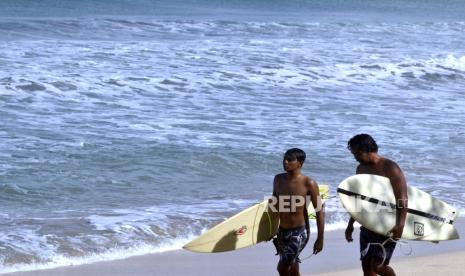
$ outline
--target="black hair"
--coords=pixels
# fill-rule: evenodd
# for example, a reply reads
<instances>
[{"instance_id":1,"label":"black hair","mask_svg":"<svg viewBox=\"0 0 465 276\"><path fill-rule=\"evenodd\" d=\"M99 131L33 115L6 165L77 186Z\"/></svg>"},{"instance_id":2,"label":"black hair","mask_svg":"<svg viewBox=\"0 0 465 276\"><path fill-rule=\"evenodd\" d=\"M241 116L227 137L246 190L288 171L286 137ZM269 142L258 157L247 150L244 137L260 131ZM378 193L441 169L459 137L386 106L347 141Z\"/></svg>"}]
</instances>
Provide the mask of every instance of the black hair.
<instances>
[{"instance_id":1,"label":"black hair","mask_svg":"<svg viewBox=\"0 0 465 276\"><path fill-rule=\"evenodd\" d=\"M348 141L347 148L350 150L354 149L359 150L366 153L371 152L378 152L378 146L376 142L370 135L366 134L358 134L353 137Z\"/></svg>"},{"instance_id":2,"label":"black hair","mask_svg":"<svg viewBox=\"0 0 465 276\"><path fill-rule=\"evenodd\" d=\"M306 153L302 150L298 148L293 148L288 150L287 150L284 155L284 158L289 157L290 160L297 160L302 164L303 164L306 158Z\"/></svg>"}]
</instances>

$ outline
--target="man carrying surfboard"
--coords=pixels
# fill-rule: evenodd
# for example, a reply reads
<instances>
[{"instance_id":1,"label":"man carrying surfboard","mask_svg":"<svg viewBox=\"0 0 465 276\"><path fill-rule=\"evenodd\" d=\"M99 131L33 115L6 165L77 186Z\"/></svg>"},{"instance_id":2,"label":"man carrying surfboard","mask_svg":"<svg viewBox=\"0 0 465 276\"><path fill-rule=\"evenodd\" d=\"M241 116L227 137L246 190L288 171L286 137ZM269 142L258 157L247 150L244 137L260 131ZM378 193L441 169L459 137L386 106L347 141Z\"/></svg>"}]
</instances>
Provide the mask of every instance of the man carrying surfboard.
<instances>
[{"instance_id":1,"label":"man carrying surfboard","mask_svg":"<svg viewBox=\"0 0 465 276\"><path fill-rule=\"evenodd\" d=\"M277 237L277 247L280 258L277 268L280 275L300 275L299 270L299 255L308 241L309 235L309 226L307 210L307 205L310 200L316 212L316 218L318 231L318 235L313 248L313 253L317 254L323 249L324 225L324 217L321 200L317 183L309 177L302 174L301 169L306 157L305 152L300 149L294 148L288 150L285 154L283 160L283 167L286 172L275 176L273 186L273 200L270 204L270 210L275 215L279 215L279 229Z\"/></svg>"},{"instance_id":2,"label":"man carrying surfboard","mask_svg":"<svg viewBox=\"0 0 465 276\"><path fill-rule=\"evenodd\" d=\"M396 200L396 225L384 236L371 231L362 226L360 232L360 245L362 268L365 276L379 275L388 276L396 275L394 271L389 265L396 243L391 241L384 243L389 237L396 240L401 238L407 213L408 202L407 193L407 184L403 173L399 166L393 161L378 155L378 147L374 139L369 134L360 134L351 138L348 142L348 148L351 152L356 160L360 163L356 170L356 174L370 174L382 176L389 178ZM352 235L354 228L354 219L350 218L345 234L346 239L349 243L353 241ZM384 244L385 253L378 244ZM379 246L368 246L371 244L376 244Z\"/></svg>"}]
</instances>

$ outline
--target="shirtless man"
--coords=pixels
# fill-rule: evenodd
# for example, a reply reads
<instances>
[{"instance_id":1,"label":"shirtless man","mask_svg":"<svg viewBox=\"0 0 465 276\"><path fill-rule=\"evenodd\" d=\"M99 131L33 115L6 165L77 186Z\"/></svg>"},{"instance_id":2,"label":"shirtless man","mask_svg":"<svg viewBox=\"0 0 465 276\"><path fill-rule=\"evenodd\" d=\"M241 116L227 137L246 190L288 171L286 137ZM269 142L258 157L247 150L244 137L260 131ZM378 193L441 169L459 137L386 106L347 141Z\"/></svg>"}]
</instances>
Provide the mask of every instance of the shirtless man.
<instances>
[{"instance_id":1,"label":"shirtless man","mask_svg":"<svg viewBox=\"0 0 465 276\"><path fill-rule=\"evenodd\" d=\"M348 148L351 152L356 160L360 163L356 170L356 174L370 174L382 176L389 178L393 189L396 200L396 225L384 236L373 232L367 229L362 226L360 232L360 252L364 251L370 243L382 243L390 236L394 239L399 239L402 235L406 217L408 204L407 199L407 184L403 172L396 163L388 159L378 155L378 147L374 139L369 134L359 134L350 139L348 143ZM384 263L382 263L384 254L379 246L371 246L368 252L361 256L362 268L365 276L372 276L376 275L389 276L396 276L395 272L389 265L390 260L396 245L396 242L387 242L385 245L386 254ZM354 219L350 218L345 234L346 239L349 243L353 241L352 234L354 229L353 227Z\"/></svg>"},{"instance_id":2,"label":"shirtless man","mask_svg":"<svg viewBox=\"0 0 465 276\"><path fill-rule=\"evenodd\" d=\"M308 226L308 215L306 211L306 207L310 200L316 211L316 216L318 231L318 235L313 248L313 253L317 254L323 249L324 227L324 217L318 185L315 181L301 173L301 168L305 160L306 156L305 152L294 147L286 152L283 159L283 167L286 172L275 176L273 186L273 195L274 203L270 203L274 211L274 215L279 215L280 222L278 235L277 239L278 243L278 251L280 258L277 268L280 275L300 275L299 270L299 255L305 246L308 240L307 230Z\"/></svg>"}]
</instances>

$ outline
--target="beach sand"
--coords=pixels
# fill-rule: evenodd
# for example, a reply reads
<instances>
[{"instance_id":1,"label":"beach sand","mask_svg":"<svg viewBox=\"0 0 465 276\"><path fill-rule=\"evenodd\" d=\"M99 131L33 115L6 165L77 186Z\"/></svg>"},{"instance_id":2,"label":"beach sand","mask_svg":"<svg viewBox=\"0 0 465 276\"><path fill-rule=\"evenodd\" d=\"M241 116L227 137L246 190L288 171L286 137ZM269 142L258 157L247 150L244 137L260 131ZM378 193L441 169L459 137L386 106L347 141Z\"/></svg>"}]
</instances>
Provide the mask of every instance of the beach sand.
<instances>
[{"instance_id":1,"label":"beach sand","mask_svg":"<svg viewBox=\"0 0 465 276\"><path fill-rule=\"evenodd\" d=\"M204 253L196 253L180 250L134 257L122 260L109 261L83 265L63 267L53 269L3 274L10 276L42 276L49 275L76 276L145 275L278 275L275 269L278 258L274 254L274 246L270 243L264 243L252 247L230 252L212 254ZM435 244L428 242L409 242L408 245L399 246L396 250L391 263L398 275L453 275L464 275L461 271L465 257L465 243L459 239L452 241L446 241ZM359 260L358 229L354 234L355 239L353 243L346 243L342 230L326 232L324 251L317 255L304 259L310 254L315 236L313 234L309 244L302 254L301 271L303 275L362 275ZM465 237L465 219L461 219L455 223L462 238Z\"/></svg>"},{"instance_id":2,"label":"beach sand","mask_svg":"<svg viewBox=\"0 0 465 276\"><path fill-rule=\"evenodd\" d=\"M410 258L407 258L403 260L397 259L393 260L392 266L398 275L406 275L411 276L415 275L428 276L436 276L441 275L456 276L465 274L463 264L465 260L465 251L459 251L457 252L447 253L427 256ZM324 273L319 273L316 275L325 276L354 276L363 275L361 268L356 268L352 269L348 269L334 272ZM314 275L312 274L304 274L307 275Z\"/></svg>"}]
</instances>

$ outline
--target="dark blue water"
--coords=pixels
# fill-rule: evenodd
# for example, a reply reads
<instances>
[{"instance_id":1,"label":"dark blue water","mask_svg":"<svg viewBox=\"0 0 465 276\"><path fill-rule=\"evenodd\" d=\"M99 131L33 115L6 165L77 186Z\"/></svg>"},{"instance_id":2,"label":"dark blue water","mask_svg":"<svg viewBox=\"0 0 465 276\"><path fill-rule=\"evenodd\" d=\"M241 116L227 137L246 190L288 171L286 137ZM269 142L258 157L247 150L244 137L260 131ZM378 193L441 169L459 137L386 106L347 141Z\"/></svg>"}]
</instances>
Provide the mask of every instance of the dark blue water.
<instances>
[{"instance_id":1,"label":"dark blue water","mask_svg":"<svg viewBox=\"0 0 465 276\"><path fill-rule=\"evenodd\" d=\"M312 21L311 15L320 19L326 16L333 15L329 20L336 21L340 19L357 21L361 19L394 20L404 19L409 20L420 18L434 21L438 19L443 20L463 20L464 6L463 1L459 0L438 1L430 0L398 0L388 1L354 0L349 1L341 0L290 0L286 1L270 0L255 0L251 1L237 0L226 1L218 0L184 0L162 1L138 0L110 1L106 0L60 1L46 0L42 1L26 0L9 0L0 2L0 17L84 17L107 16L132 16L169 17L176 19L194 18L200 16L204 19L228 19L240 17L250 19L257 18L262 20L269 16L274 16L270 20L280 17L298 20Z\"/></svg>"}]
</instances>

